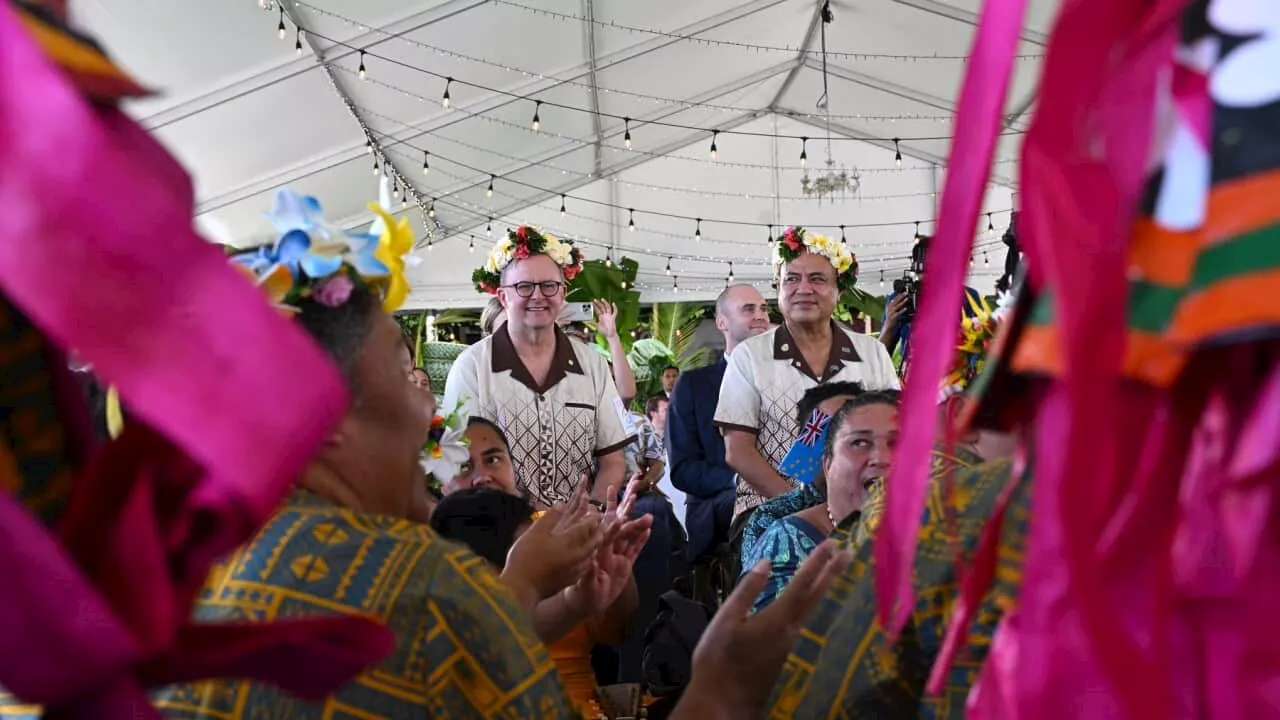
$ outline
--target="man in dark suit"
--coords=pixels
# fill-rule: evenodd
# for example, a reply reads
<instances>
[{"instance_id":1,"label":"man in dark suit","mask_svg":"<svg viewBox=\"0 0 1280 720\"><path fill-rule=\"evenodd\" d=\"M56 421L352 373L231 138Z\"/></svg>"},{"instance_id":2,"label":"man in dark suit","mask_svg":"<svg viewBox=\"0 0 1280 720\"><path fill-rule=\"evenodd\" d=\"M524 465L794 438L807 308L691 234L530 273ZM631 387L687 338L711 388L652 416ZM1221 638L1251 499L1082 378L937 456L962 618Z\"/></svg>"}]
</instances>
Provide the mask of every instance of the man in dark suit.
<instances>
[{"instance_id":1,"label":"man in dark suit","mask_svg":"<svg viewBox=\"0 0 1280 720\"><path fill-rule=\"evenodd\" d=\"M688 556L695 565L695 576L705 569L705 561L720 545L727 543L735 498L737 477L726 462L724 440L719 430L713 423L727 361L723 357L712 365L687 371L681 375L672 392L665 436L670 465L670 480L675 487L686 494L686 529L688 537ZM740 284L725 289L716 300L716 325L725 338L725 358L743 340L765 332L769 327L766 303L760 292L750 285ZM704 584L695 577L695 587Z\"/></svg>"}]
</instances>

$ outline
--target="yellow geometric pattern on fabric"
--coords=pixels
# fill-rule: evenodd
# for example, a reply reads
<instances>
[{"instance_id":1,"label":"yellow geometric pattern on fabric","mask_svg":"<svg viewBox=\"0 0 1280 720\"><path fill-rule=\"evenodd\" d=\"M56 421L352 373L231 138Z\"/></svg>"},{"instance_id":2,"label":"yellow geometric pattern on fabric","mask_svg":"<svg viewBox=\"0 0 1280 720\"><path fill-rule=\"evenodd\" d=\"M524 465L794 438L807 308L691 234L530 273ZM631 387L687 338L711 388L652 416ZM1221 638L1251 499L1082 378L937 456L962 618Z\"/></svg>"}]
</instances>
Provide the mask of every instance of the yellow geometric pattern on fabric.
<instances>
[{"instance_id":1,"label":"yellow geometric pattern on fabric","mask_svg":"<svg viewBox=\"0 0 1280 720\"><path fill-rule=\"evenodd\" d=\"M525 616L488 565L466 549L438 538L427 526L398 519L360 514L331 504L311 494L300 492L243 548L214 570L195 607L196 620L269 622L278 618L313 615L362 614L379 618L397 637L393 654L320 703L303 702L269 686L242 681L218 680L167 688L156 696L156 706L170 718L207 720L421 718L476 719L575 718L547 652Z\"/></svg>"},{"instance_id":2,"label":"yellow geometric pattern on fabric","mask_svg":"<svg viewBox=\"0 0 1280 720\"><path fill-rule=\"evenodd\" d=\"M1019 484L1005 517L996 582L976 614L967 647L958 653L941 696L924 698L924 686L941 645L958 591L955 581L955 554L958 549L968 562L1012 469L1008 460L979 465L978 457L962 452L954 457L935 453L913 575L916 593L914 612L896 642L890 643L876 620L874 584L874 535L882 514L883 493L875 493L863 509L862 521L845 543L855 558L847 574L837 579L801 633L776 684L766 718L806 718L877 719L886 718L964 718L964 701L988 650L996 622L1015 597L1020 571L1027 510L1025 484ZM942 481L951 475L950 488Z\"/></svg>"}]
</instances>

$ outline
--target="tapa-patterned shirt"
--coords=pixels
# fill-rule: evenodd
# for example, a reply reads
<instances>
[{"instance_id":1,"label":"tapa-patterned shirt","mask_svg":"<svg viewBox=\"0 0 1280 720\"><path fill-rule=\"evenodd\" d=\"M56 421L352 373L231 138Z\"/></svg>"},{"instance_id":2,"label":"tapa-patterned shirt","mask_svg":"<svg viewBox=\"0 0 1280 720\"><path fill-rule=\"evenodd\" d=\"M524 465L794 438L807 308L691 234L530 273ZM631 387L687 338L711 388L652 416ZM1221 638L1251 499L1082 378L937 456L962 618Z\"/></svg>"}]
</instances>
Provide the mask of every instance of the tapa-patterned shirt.
<instances>
[{"instance_id":1,"label":"tapa-patterned shirt","mask_svg":"<svg viewBox=\"0 0 1280 720\"><path fill-rule=\"evenodd\" d=\"M868 336L852 332L832 322L833 343L824 367L810 368L785 325L744 341L729 356L714 421L722 429L742 430L756 435L759 452L775 469L780 465L797 434L796 408L807 390L820 384L837 381L859 382L868 390L900 388L900 383L889 354L880 342ZM765 499L739 477L734 512L736 516L761 504Z\"/></svg>"},{"instance_id":2,"label":"tapa-patterned shirt","mask_svg":"<svg viewBox=\"0 0 1280 720\"><path fill-rule=\"evenodd\" d=\"M537 502L547 506L570 499L584 474L594 474L596 457L620 451L634 439L627 431L629 425L628 412L617 392L607 361L593 350L572 340L557 328L555 353L545 383L540 386L520 359L505 325L461 353L451 367L446 384L444 408L453 409L463 400L466 413L488 419L502 428L509 440L519 486Z\"/></svg>"},{"instance_id":3,"label":"tapa-patterned shirt","mask_svg":"<svg viewBox=\"0 0 1280 720\"><path fill-rule=\"evenodd\" d=\"M247 545L213 571L196 605L195 620L266 622L289 616L360 614L379 618L395 634L396 648L388 658L321 702L303 702L269 685L244 681L218 680L168 687L155 698L156 708L175 720L246 720L346 718L438 718L482 720L502 718L576 718L550 657L520 608L487 563L462 546L441 539L426 525L384 516L356 512L300 490Z\"/></svg>"}]
</instances>

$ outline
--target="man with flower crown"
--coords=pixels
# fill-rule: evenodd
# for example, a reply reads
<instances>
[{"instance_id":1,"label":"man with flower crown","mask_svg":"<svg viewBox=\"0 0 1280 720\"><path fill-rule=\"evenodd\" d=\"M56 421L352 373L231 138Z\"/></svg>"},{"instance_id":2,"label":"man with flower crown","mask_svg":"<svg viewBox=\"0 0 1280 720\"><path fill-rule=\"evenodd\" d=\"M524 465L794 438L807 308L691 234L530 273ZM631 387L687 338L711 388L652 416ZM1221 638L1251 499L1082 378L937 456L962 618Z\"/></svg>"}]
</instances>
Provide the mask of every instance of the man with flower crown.
<instances>
[{"instance_id":1,"label":"man with flower crown","mask_svg":"<svg viewBox=\"0 0 1280 720\"><path fill-rule=\"evenodd\" d=\"M858 382L868 389L899 388L899 381L885 346L865 335L856 334L836 324L832 318L840 293L856 283L857 263L845 244L795 226L787 229L775 244L774 264L779 288L779 306L784 318L783 325L741 343L729 358L714 419L725 438L727 463L737 472L737 499L734 511L734 527L741 527L748 513L770 498L793 490L794 482L777 471L798 431L794 410L806 390L830 381Z\"/></svg>"},{"instance_id":2,"label":"man with flower crown","mask_svg":"<svg viewBox=\"0 0 1280 720\"><path fill-rule=\"evenodd\" d=\"M444 405L495 422L510 438L519 484L538 504L545 507L570 499L585 477L594 483L589 489L595 501L603 501L608 487L622 488L625 466L622 450L635 438L628 434L629 418L613 381L608 363L601 356L571 341L555 323L565 303L566 283L582 268L582 253L570 242L527 226L520 226L495 245L484 266L472 273L477 290L498 296L508 320L492 334L462 352L451 367L445 387Z\"/></svg>"}]
</instances>

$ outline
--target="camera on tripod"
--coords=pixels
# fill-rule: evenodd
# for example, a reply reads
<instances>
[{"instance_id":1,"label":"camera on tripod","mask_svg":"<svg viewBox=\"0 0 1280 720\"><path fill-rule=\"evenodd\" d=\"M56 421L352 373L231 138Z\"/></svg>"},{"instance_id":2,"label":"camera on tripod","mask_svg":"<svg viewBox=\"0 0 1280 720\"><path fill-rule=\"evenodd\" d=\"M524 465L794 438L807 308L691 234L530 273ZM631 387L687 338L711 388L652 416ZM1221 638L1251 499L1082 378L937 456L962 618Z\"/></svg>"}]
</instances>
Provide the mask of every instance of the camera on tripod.
<instances>
[{"instance_id":1,"label":"camera on tripod","mask_svg":"<svg viewBox=\"0 0 1280 720\"><path fill-rule=\"evenodd\" d=\"M912 248L910 268L903 273L903 278L893 280L893 289L896 296L905 294L908 298L902 319L907 321L913 317L918 305L921 283L923 278L924 260L930 236L917 236L916 244Z\"/></svg>"}]
</instances>

